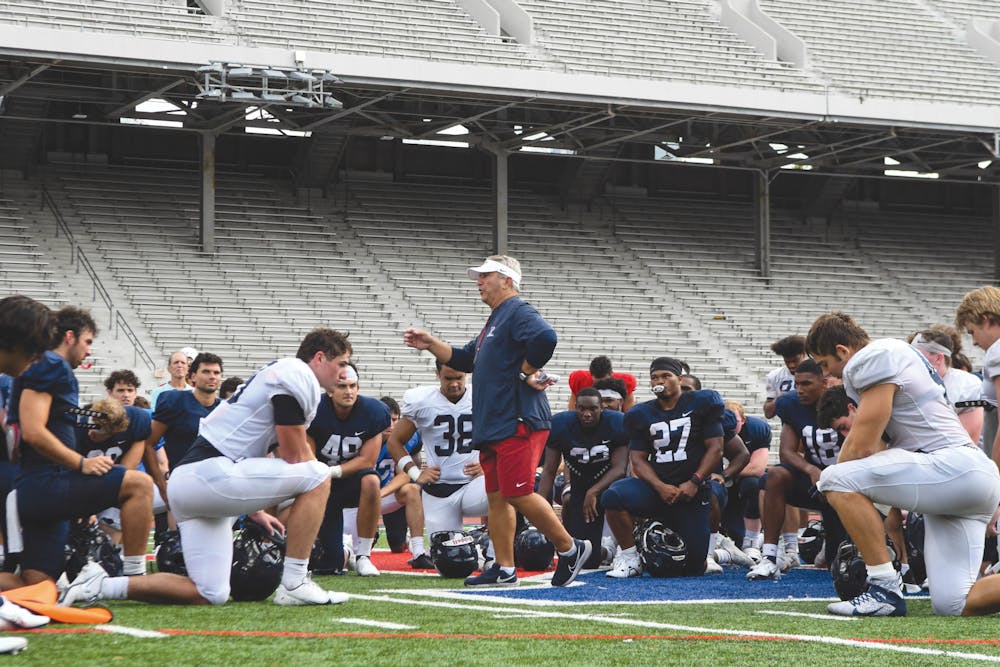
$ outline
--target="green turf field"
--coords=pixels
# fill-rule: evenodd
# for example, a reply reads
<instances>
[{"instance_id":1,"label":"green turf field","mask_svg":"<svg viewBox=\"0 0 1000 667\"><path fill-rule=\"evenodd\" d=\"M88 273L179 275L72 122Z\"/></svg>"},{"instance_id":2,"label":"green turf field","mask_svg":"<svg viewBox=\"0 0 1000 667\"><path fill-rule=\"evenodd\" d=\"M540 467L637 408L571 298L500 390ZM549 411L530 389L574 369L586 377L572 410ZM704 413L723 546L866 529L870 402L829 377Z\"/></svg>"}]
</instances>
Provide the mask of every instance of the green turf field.
<instances>
[{"instance_id":1,"label":"green turf field","mask_svg":"<svg viewBox=\"0 0 1000 667\"><path fill-rule=\"evenodd\" d=\"M112 625L124 631L156 631L149 638L105 632L86 626L53 625L43 631L26 633L30 643L27 652L4 659L24 665L276 665L484 665L492 667L548 664L557 665L796 665L940 665L1000 662L1000 640L996 640L997 618L940 618L932 616L928 599L910 600L907 618L840 620L825 615L826 601L723 602L710 604L662 602L641 594L653 579L629 580L637 594L635 602L562 604L545 600L514 600L480 590L472 599L462 593L448 594L457 581L384 572L379 578L363 579L354 575L316 578L327 587L353 595L343 606L286 608L267 603L232 603L218 608L153 606L129 602L108 603L115 615ZM599 574L584 578L583 586L600 587L604 578ZM549 594L551 586L524 581L521 589L539 586L541 595Z\"/></svg>"}]
</instances>

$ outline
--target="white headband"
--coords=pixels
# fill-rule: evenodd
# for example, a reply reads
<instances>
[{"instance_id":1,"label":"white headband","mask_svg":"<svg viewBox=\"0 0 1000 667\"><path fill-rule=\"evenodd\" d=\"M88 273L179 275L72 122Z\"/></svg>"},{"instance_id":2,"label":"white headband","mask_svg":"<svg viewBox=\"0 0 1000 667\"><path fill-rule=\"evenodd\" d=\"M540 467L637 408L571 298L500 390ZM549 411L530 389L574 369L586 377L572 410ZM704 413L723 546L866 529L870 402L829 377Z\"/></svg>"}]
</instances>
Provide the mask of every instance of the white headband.
<instances>
[{"instance_id":1,"label":"white headband","mask_svg":"<svg viewBox=\"0 0 1000 667\"><path fill-rule=\"evenodd\" d=\"M352 366L346 366L342 368L339 379L349 381L353 381L355 382L359 380L359 376Z\"/></svg>"},{"instance_id":2,"label":"white headband","mask_svg":"<svg viewBox=\"0 0 1000 667\"><path fill-rule=\"evenodd\" d=\"M618 400L622 400L623 398L621 394L613 390L607 389L601 389L597 391L599 391L601 398L610 398Z\"/></svg>"},{"instance_id":3,"label":"white headband","mask_svg":"<svg viewBox=\"0 0 1000 667\"><path fill-rule=\"evenodd\" d=\"M942 354L946 357L950 358L953 352L946 347L936 342L923 338L922 334L917 334L911 343L912 347L934 353Z\"/></svg>"},{"instance_id":4,"label":"white headband","mask_svg":"<svg viewBox=\"0 0 1000 667\"><path fill-rule=\"evenodd\" d=\"M470 267L467 271L467 275L473 280L478 279L480 274L485 273L495 272L505 276L511 278L516 289L520 289L520 285L522 277L520 273L512 268L495 260L487 259L478 267Z\"/></svg>"}]
</instances>

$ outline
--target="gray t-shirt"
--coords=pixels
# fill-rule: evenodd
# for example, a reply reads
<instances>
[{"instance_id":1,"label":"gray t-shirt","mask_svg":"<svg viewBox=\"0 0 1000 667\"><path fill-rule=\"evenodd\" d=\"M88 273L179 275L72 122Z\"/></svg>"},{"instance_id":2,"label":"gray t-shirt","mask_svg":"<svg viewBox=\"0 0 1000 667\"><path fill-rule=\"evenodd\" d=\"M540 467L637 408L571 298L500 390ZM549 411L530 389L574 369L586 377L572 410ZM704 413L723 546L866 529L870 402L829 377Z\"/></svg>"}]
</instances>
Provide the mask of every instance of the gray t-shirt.
<instances>
[{"instance_id":1,"label":"gray t-shirt","mask_svg":"<svg viewBox=\"0 0 1000 667\"><path fill-rule=\"evenodd\" d=\"M855 354L844 367L843 378L847 394L856 401L860 401L860 393L881 384L895 384L898 388L893 397L891 415L885 430L889 438L888 447L927 452L949 447L972 445L970 438L947 399L943 382L921 353L902 340L880 339L870 343Z\"/></svg>"}]
</instances>

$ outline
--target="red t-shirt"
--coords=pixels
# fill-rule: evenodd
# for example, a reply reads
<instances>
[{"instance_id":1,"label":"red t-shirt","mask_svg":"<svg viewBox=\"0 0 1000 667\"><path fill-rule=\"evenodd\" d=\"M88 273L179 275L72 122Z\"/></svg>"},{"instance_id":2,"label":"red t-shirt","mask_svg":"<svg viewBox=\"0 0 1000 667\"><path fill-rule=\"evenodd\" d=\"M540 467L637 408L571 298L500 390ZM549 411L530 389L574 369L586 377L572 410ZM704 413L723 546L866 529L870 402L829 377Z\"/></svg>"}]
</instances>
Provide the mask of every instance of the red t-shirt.
<instances>
[{"instance_id":1,"label":"red t-shirt","mask_svg":"<svg viewBox=\"0 0 1000 667\"><path fill-rule=\"evenodd\" d=\"M575 370L569 376L568 382L571 392L575 397L581 389L593 386L595 381L589 370ZM627 394L633 394L637 386L637 379L631 374L625 373L613 372L613 377L624 382Z\"/></svg>"}]
</instances>

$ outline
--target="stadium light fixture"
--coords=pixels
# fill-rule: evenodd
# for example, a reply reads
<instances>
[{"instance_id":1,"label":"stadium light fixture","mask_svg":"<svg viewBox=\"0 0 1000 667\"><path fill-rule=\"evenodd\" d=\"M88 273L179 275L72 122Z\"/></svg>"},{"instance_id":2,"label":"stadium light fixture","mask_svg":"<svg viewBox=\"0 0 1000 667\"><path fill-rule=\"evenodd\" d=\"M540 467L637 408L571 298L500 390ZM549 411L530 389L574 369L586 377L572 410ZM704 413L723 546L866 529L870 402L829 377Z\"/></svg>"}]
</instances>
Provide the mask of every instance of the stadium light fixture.
<instances>
[{"instance_id":1,"label":"stadium light fixture","mask_svg":"<svg viewBox=\"0 0 1000 667\"><path fill-rule=\"evenodd\" d=\"M260 103L290 105L294 107L340 109L344 105L323 87L343 83L340 78L325 70L288 69L270 66L254 66L243 64L211 63L196 69L198 76L197 83L199 90L195 98L204 101L231 102L254 104Z\"/></svg>"}]
</instances>

